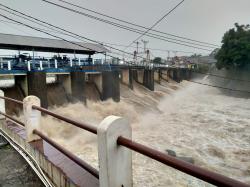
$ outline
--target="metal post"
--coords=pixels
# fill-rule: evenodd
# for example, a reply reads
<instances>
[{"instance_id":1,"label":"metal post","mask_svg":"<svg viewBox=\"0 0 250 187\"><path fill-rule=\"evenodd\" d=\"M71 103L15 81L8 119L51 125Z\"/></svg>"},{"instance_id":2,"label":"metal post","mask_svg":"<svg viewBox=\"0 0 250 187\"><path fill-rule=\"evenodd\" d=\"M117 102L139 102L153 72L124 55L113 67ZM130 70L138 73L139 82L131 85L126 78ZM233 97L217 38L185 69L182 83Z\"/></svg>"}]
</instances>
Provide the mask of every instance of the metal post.
<instances>
[{"instance_id":1,"label":"metal post","mask_svg":"<svg viewBox=\"0 0 250 187\"><path fill-rule=\"evenodd\" d=\"M131 150L127 149L122 146L117 146L117 140L119 136L123 136L131 139L132 133L131 127L126 119L121 117L113 116L109 116L104 119L98 127L97 131L98 139L98 147L99 167L100 165L99 174L99 181L100 187L132 187L132 155Z\"/></svg>"},{"instance_id":2,"label":"metal post","mask_svg":"<svg viewBox=\"0 0 250 187\"><path fill-rule=\"evenodd\" d=\"M26 138L27 142L29 142L40 139L40 137L34 134L33 135L33 130L38 129L36 130L41 130L41 126L40 122L41 116L41 112L32 108L32 105L35 105L40 107L40 100L38 97L34 96L28 96L24 98L23 103L24 120L25 124L26 134Z\"/></svg>"},{"instance_id":3,"label":"metal post","mask_svg":"<svg viewBox=\"0 0 250 187\"><path fill-rule=\"evenodd\" d=\"M5 113L5 100L4 99L0 99L0 112ZM4 93L1 89L0 92L0 96L4 97ZM0 120L3 119L5 119L5 116L1 115L0 116Z\"/></svg>"}]
</instances>

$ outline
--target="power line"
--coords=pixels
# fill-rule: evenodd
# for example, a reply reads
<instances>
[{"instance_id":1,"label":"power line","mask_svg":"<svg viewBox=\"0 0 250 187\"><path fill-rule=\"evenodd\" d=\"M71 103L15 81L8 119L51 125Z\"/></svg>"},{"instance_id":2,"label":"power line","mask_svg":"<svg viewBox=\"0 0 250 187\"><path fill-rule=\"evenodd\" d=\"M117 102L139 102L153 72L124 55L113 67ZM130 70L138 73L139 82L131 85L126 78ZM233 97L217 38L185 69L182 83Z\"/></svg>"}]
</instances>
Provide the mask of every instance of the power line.
<instances>
[{"instance_id":1,"label":"power line","mask_svg":"<svg viewBox=\"0 0 250 187\"><path fill-rule=\"evenodd\" d=\"M138 24L127 21L117 18L110 16L106 14L101 13L87 8L83 7L79 5L74 4L69 2L67 2L63 0L57 0L59 1L72 6L88 11L105 17L108 18L124 23L138 27L145 29L149 29L150 28L140 25L138 25ZM179 36L172 34L156 30L152 29L150 30L152 31L163 34L178 38L179 38L191 41L199 43L201 43L209 45L216 47L221 47L218 45L205 42L192 39L185 37Z\"/></svg>"},{"instance_id":2,"label":"power line","mask_svg":"<svg viewBox=\"0 0 250 187\"><path fill-rule=\"evenodd\" d=\"M193 54L195 54L195 52L188 51L174 50L165 49L153 48L148 48L148 49L157 51L168 52L166 51L177 52L175 51L179 52ZM122 47L126 47L126 45L124 44L111 43L107 42L102 42L109 45L119 46ZM135 48L136 50L137 47L133 46L128 47L131 48ZM142 47L138 47L139 49L145 49Z\"/></svg>"},{"instance_id":3,"label":"power line","mask_svg":"<svg viewBox=\"0 0 250 187\"><path fill-rule=\"evenodd\" d=\"M33 27L29 25L25 24L21 22L8 17L2 14L0 14L0 16L8 20L12 21L21 25L23 25L34 30L44 33L50 36L54 37L58 39L60 39L66 42L79 46L86 49L92 50L92 49L82 45L78 43L67 40L61 37L59 37L55 35L49 33L38 28ZM104 55L111 56L109 57L120 59L118 58L108 54L106 54ZM130 62L124 60L125 62L130 63Z\"/></svg>"},{"instance_id":4,"label":"power line","mask_svg":"<svg viewBox=\"0 0 250 187\"><path fill-rule=\"evenodd\" d=\"M129 31L140 34L143 34L144 32L144 31L137 29L132 28L127 26L112 22L111 21L96 17L92 15L87 14L77 10L67 7L64 6L47 0L40 0L53 5L70 11L84 16L88 17L92 19L98 20L98 21L106 23L119 28ZM146 33L145 35L153 38L168 42L189 47L196 48L201 50L212 51L212 49L208 49L199 47L196 46L201 46L214 49L213 47L194 43L181 40L173 39L174 38L169 38L159 35L151 33ZM189 45L190 44L192 45Z\"/></svg>"},{"instance_id":5,"label":"power line","mask_svg":"<svg viewBox=\"0 0 250 187\"><path fill-rule=\"evenodd\" d=\"M141 38L146 34L158 24L169 15L185 1L183 0L179 3L169 11L163 16L158 20L149 28L143 33L130 43L124 50L128 48L130 46L135 42L139 40Z\"/></svg>"},{"instance_id":6,"label":"power line","mask_svg":"<svg viewBox=\"0 0 250 187\"><path fill-rule=\"evenodd\" d=\"M51 27L45 26L44 27L48 28L53 27L67 33L70 33L65 35L67 35L76 39L77 39L81 38L92 42L97 43L104 46L109 47L113 49L130 55L133 56L133 54L116 48L106 45L103 45L103 43L97 41L92 39L90 39L86 37L79 35L67 30L57 26L53 25L49 23L36 18L28 15L19 11L15 10L4 5L0 3L0 6L2 6L10 10L18 13L19 14L23 15L32 19L33 19L32 22L39 23L35 22L36 21L37 21L50 26ZM7 12L16 16L17 16L21 17L20 16L16 14L4 9L1 9ZM31 21L30 19L26 18L21 16L24 19ZM20 25L23 25L23 23L19 22ZM138 57L143 58L143 57L138 56ZM58 32L62 33L59 31L58 31ZM38 29L41 30L43 29ZM78 38L75 37L77 36ZM6 19L8 19L7 17ZM35 21L33 21L34 19Z\"/></svg>"}]
</instances>

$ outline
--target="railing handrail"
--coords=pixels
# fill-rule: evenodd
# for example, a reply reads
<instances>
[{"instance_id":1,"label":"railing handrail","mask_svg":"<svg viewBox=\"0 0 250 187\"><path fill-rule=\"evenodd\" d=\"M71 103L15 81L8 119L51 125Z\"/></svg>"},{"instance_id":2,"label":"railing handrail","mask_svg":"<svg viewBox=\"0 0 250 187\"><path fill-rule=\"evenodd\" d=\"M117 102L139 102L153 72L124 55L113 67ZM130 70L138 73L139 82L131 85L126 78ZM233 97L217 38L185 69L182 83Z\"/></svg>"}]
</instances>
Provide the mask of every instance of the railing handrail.
<instances>
[{"instance_id":1,"label":"railing handrail","mask_svg":"<svg viewBox=\"0 0 250 187\"><path fill-rule=\"evenodd\" d=\"M85 169L90 173L97 178L99 178L99 174L98 170L97 170L93 167L75 155L71 153L71 152L67 150L63 147L48 137L41 132L37 130L34 130L33 133L39 136L45 141L54 147L68 157L80 166Z\"/></svg>"},{"instance_id":2,"label":"railing handrail","mask_svg":"<svg viewBox=\"0 0 250 187\"><path fill-rule=\"evenodd\" d=\"M173 157L167 154L138 143L124 137L120 136L117 140L117 144L125 147L137 152L166 165L174 168L187 174L202 180L211 184L219 186L232 187L250 187L250 185L241 182L236 180L214 172L205 169L194 165ZM32 108L40 111L47 114L64 121L95 134L97 134L97 128L93 126L81 123L69 118L60 115L52 112L44 108L32 104ZM77 164L81 160L67 150L63 150L64 148L35 129L33 132L39 136L47 142L60 149L65 152L67 156L72 157ZM20 104L24 102L20 101L6 97L0 96L0 98L15 102ZM92 166L88 165L90 168L84 169L88 170L89 169L95 177L99 176L95 170ZM84 166L85 162L81 162L82 166Z\"/></svg>"},{"instance_id":3,"label":"railing handrail","mask_svg":"<svg viewBox=\"0 0 250 187\"><path fill-rule=\"evenodd\" d=\"M32 108L36 110L38 110L49 115L66 122L80 128L95 134L97 134L97 128L93 126L86 124L84 124L80 122L74 120L60 115L50 111L44 108L34 105L32 105Z\"/></svg>"},{"instance_id":4,"label":"railing handrail","mask_svg":"<svg viewBox=\"0 0 250 187\"><path fill-rule=\"evenodd\" d=\"M7 118L8 118L22 126L25 127L25 124L24 123L9 115L7 115L7 114L0 111L0 114L6 117Z\"/></svg>"},{"instance_id":5,"label":"railing handrail","mask_svg":"<svg viewBox=\"0 0 250 187\"><path fill-rule=\"evenodd\" d=\"M0 96L1 99L4 99L18 104L23 105L23 102L19 100L13 99L8 97Z\"/></svg>"},{"instance_id":6,"label":"railing handrail","mask_svg":"<svg viewBox=\"0 0 250 187\"><path fill-rule=\"evenodd\" d=\"M99 174L98 170L97 170L90 165L79 158L63 147L61 146L50 138L45 135L41 132L37 130L34 130L33 133L37 135L43 139L45 141L54 147L65 155L80 166L86 170L90 173L97 178L99 178ZM25 124L17 119L6 114L2 112L0 112L0 114L5 116L5 117L10 119L16 123L22 126L25 126Z\"/></svg>"},{"instance_id":7,"label":"railing handrail","mask_svg":"<svg viewBox=\"0 0 250 187\"><path fill-rule=\"evenodd\" d=\"M202 180L214 185L218 186L229 187L248 187L250 186L241 182L214 172L205 169L190 163L181 160L169 155L156 150L144 145L138 143L124 137L120 136L117 140L117 144L123 146L150 158L160 162L166 165L174 168L185 173Z\"/></svg>"}]
</instances>

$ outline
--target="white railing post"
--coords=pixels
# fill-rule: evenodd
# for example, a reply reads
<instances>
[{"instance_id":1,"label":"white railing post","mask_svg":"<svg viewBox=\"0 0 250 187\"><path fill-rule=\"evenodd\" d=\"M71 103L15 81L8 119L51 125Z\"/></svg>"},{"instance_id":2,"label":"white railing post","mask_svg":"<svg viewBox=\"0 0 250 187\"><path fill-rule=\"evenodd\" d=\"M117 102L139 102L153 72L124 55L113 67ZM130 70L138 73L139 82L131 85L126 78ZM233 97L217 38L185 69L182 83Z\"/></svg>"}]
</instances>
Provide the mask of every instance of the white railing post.
<instances>
[{"instance_id":1,"label":"white railing post","mask_svg":"<svg viewBox=\"0 0 250 187\"><path fill-rule=\"evenodd\" d=\"M57 69L58 68L57 63L57 59L55 59L54 63L55 61L55 68Z\"/></svg>"},{"instance_id":2,"label":"white railing post","mask_svg":"<svg viewBox=\"0 0 250 187\"><path fill-rule=\"evenodd\" d=\"M122 146L117 146L117 139L120 135L131 139L132 133L131 127L126 119L121 117L113 116L108 116L102 121L98 127L97 131L98 139L98 149L99 165L100 169L99 170L99 187L132 187L132 154L130 150Z\"/></svg>"},{"instance_id":3,"label":"white railing post","mask_svg":"<svg viewBox=\"0 0 250 187\"><path fill-rule=\"evenodd\" d=\"M0 111L3 113L5 113L5 100L4 99L0 99ZM3 96L4 98L4 93L1 89L0 91L0 96ZM2 115L0 115L0 120L3 119L4 119L6 118Z\"/></svg>"},{"instance_id":4,"label":"white railing post","mask_svg":"<svg viewBox=\"0 0 250 187\"><path fill-rule=\"evenodd\" d=\"M28 71L31 71L31 61L28 61L28 65L27 63L28 67Z\"/></svg>"},{"instance_id":5,"label":"white railing post","mask_svg":"<svg viewBox=\"0 0 250 187\"><path fill-rule=\"evenodd\" d=\"M70 59L70 67L74 66L73 65L73 61L71 57Z\"/></svg>"},{"instance_id":6,"label":"white railing post","mask_svg":"<svg viewBox=\"0 0 250 187\"><path fill-rule=\"evenodd\" d=\"M40 139L40 137L36 135L33 134L33 130L37 129L38 130L42 129L41 128L41 122L40 124L41 116L41 112L37 110L32 109L32 105L40 106L40 100L38 97L34 96L28 96L24 98L23 103L24 101L23 106L24 118L26 133L26 141L29 142Z\"/></svg>"},{"instance_id":7,"label":"white railing post","mask_svg":"<svg viewBox=\"0 0 250 187\"><path fill-rule=\"evenodd\" d=\"M50 62L49 58L47 62L48 64L48 68L50 68Z\"/></svg>"},{"instance_id":8,"label":"white railing post","mask_svg":"<svg viewBox=\"0 0 250 187\"><path fill-rule=\"evenodd\" d=\"M12 62L8 61L8 70L11 70L11 63Z\"/></svg>"},{"instance_id":9,"label":"white railing post","mask_svg":"<svg viewBox=\"0 0 250 187\"><path fill-rule=\"evenodd\" d=\"M3 68L3 60L4 59L0 58L1 62L0 61L1 64L0 66L2 70Z\"/></svg>"},{"instance_id":10,"label":"white railing post","mask_svg":"<svg viewBox=\"0 0 250 187\"><path fill-rule=\"evenodd\" d=\"M43 70L43 63L44 62L40 61L40 70Z\"/></svg>"},{"instance_id":11,"label":"white railing post","mask_svg":"<svg viewBox=\"0 0 250 187\"><path fill-rule=\"evenodd\" d=\"M78 64L80 67L81 63L80 58L78 58Z\"/></svg>"}]
</instances>

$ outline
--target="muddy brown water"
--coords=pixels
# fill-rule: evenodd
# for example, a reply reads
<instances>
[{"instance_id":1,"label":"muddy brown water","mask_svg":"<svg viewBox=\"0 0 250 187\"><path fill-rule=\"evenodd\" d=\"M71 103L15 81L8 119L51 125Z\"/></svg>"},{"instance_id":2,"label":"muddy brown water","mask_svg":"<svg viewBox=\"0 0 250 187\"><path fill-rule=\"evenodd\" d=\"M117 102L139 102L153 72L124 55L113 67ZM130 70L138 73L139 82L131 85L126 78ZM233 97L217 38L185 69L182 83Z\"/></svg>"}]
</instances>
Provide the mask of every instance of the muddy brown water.
<instances>
[{"instance_id":1,"label":"muddy brown water","mask_svg":"<svg viewBox=\"0 0 250 187\"><path fill-rule=\"evenodd\" d=\"M145 144L162 151L169 149L174 150L178 155L191 157L195 159L195 164L211 170L250 184L250 100L245 98L238 98L225 95L216 89L184 81L180 84L172 83L163 82L155 85L156 92L149 91L139 84L134 83L134 90L129 90L125 85L121 85L121 103L115 103L111 101L101 102L88 101L87 107L82 103L69 104L64 106L51 108L51 110L78 120L92 124L97 126L106 116L111 115L123 116L129 119L133 130L133 139L141 143ZM136 153L133 153L133 180L134 186L208 186L210 185L199 180L154 161ZM43 123L44 132L61 144L98 169L98 160L97 153L96 136L61 122L50 117L44 117Z\"/></svg>"}]
</instances>

